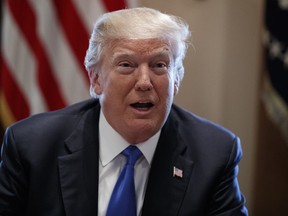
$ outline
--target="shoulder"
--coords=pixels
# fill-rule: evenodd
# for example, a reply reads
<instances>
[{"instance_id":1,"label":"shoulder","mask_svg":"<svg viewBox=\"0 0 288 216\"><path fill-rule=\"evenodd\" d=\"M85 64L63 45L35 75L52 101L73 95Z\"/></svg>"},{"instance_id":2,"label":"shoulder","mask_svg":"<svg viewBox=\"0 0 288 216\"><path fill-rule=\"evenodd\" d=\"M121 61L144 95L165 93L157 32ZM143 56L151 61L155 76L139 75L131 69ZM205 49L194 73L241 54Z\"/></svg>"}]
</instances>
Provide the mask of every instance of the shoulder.
<instances>
[{"instance_id":1,"label":"shoulder","mask_svg":"<svg viewBox=\"0 0 288 216\"><path fill-rule=\"evenodd\" d=\"M191 112L176 105L173 105L171 111L170 117L174 120L174 123L178 125L179 130L186 132L190 132L187 134L191 134L192 131L194 135L205 135L209 134L210 137L216 138L216 137L226 139L234 139L236 135L232 132L226 128L216 123L204 118L197 115Z\"/></svg>"},{"instance_id":2,"label":"shoulder","mask_svg":"<svg viewBox=\"0 0 288 216\"><path fill-rule=\"evenodd\" d=\"M54 143L62 141L69 136L86 114L95 109L100 109L98 100L90 99L82 102L71 105L59 110L37 114L33 115L14 124L7 128L5 137L9 137L17 142L25 143L29 146L33 144L34 145L44 145L44 143Z\"/></svg>"},{"instance_id":3,"label":"shoulder","mask_svg":"<svg viewBox=\"0 0 288 216\"><path fill-rule=\"evenodd\" d=\"M175 105L173 105L170 116L171 120L170 120L177 130L177 133L183 143L187 146L191 153L191 154L200 159L199 157L204 157L201 159L205 160L210 156L209 160L213 161L212 158L220 162L222 158L224 162L225 161L229 160L229 157L237 157L238 161L242 156L242 152L240 144L240 139L232 132L226 128L220 125L201 117L194 114L186 110Z\"/></svg>"},{"instance_id":4,"label":"shoulder","mask_svg":"<svg viewBox=\"0 0 288 216\"><path fill-rule=\"evenodd\" d=\"M68 126L70 122L74 122L78 119L88 111L94 108L99 104L98 100L92 99L89 100L87 100L65 107L65 108L53 111L36 114L15 123L9 127L13 129L14 130L22 130L26 131L28 129L39 129L44 128L48 129L52 124L54 127L60 124L60 125L64 125Z\"/></svg>"}]
</instances>

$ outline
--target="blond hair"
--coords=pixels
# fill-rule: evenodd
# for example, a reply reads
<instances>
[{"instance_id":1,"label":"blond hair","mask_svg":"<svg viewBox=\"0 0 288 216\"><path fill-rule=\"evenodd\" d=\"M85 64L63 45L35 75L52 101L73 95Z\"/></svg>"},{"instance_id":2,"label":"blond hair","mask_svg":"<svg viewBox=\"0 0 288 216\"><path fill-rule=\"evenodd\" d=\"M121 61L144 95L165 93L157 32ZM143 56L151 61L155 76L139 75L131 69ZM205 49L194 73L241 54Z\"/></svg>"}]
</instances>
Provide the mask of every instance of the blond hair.
<instances>
[{"instance_id":1,"label":"blond hair","mask_svg":"<svg viewBox=\"0 0 288 216\"><path fill-rule=\"evenodd\" d=\"M175 68L174 73L176 86L179 87L184 75L184 70L183 63L191 33L190 33L188 25L185 21L178 17L166 14L154 9L141 7L139 8L125 9L103 14L95 23L89 42L89 46L86 55L84 64L88 73L97 73L96 66L100 61L103 48L110 41L114 39L144 39L157 38L167 40L172 47L172 50L175 63ZM97 97L94 91L90 87L90 92L92 96Z\"/></svg>"}]
</instances>

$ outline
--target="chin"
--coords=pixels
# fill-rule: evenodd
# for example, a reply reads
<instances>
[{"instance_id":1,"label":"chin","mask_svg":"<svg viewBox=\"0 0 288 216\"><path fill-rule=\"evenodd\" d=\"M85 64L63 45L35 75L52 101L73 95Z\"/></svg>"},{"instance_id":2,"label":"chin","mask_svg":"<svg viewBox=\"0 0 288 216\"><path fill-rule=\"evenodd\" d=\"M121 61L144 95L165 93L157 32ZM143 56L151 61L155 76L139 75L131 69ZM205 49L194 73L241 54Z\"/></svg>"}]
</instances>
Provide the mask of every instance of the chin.
<instances>
[{"instance_id":1,"label":"chin","mask_svg":"<svg viewBox=\"0 0 288 216\"><path fill-rule=\"evenodd\" d=\"M139 137L137 138L146 139L142 141L142 142L148 139L158 132L161 128L161 126L160 124L156 124L153 122L143 122L142 120L141 124L138 120L138 122L132 125L131 126L129 132L135 136L133 137Z\"/></svg>"}]
</instances>

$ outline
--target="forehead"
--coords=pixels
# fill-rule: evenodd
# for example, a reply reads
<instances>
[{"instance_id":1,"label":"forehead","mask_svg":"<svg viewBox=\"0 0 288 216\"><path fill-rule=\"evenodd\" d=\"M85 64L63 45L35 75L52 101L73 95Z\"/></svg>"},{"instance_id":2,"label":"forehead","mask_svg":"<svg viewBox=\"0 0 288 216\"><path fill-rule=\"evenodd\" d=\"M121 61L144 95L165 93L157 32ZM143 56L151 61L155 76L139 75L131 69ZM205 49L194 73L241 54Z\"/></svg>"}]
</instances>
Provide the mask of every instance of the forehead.
<instances>
[{"instance_id":1,"label":"forehead","mask_svg":"<svg viewBox=\"0 0 288 216\"><path fill-rule=\"evenodd\" d=\"M123 54L124 55L138 55L161 55L161 54L165 55L172 56L172 50L170 46L166 41L159 39L131 39L127 40L115 40L110 43L110 49L109 49L112 56L116 57Z\"/></svg>"}]
</instances>

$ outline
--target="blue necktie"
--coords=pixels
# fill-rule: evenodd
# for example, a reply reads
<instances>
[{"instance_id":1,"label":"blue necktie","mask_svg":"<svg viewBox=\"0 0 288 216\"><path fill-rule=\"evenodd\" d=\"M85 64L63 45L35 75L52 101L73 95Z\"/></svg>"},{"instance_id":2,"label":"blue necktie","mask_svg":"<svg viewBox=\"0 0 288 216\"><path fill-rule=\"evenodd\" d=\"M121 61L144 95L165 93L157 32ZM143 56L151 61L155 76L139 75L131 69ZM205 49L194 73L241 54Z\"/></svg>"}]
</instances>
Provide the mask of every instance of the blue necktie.
<instances>
[{"instance_id":1,"label":"blue necktie","mask_svg":"<svg viewBox=\"0 0 288 216\"><path fill-rule=\"evenodd\" d=\"M137 208L135 191L134 174L134 166L136 162L142 154L140 150L135 146L131 145L125 149L122 153L127 158L127 162L118 179L113 190L109 203L107 210L106 216L137 216Z\"/></svg>"}]
</instances>

